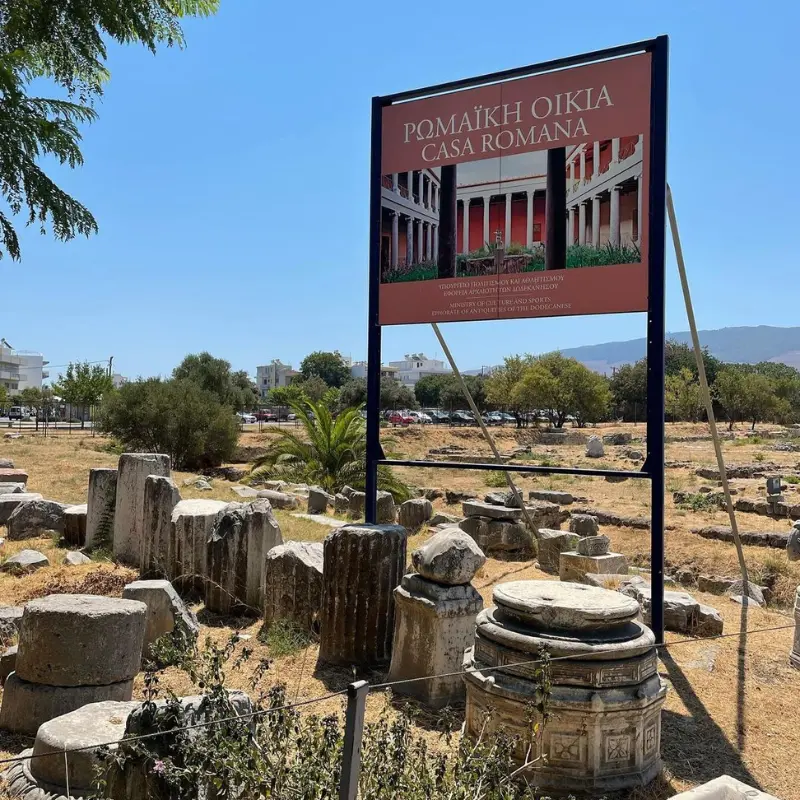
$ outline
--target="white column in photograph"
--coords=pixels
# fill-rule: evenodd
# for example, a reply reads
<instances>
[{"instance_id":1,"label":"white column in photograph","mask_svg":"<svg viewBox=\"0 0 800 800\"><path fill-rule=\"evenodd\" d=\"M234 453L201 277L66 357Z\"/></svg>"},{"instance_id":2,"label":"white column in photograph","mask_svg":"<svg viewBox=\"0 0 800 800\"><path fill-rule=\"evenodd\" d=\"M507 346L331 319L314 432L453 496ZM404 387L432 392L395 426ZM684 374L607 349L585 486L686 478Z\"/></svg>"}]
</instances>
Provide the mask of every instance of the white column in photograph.
<instances>
[{"instance_id":1,"label":"white column in photograph","mask_svg":"<svg viewBox=\"0 0 800 800\"><path fill-rule=\"evenodd\" d=\"M642 153L643 143L643 134L639 134L637 141L636 148L636 152L640 154Z\"/></svg>"},{"instance_id":2,"label":"white column in photograph","mask_svg":"<svg viewBox=\"0 0 800 800\"><path fill-rule=\"evenodd\" d=\"M579 245L586 245L586 200L579 203L579 218L578 227Z\"/></svg>"},{"instance_id":3,"label":"white column in photograph","mask_svg":"<svg viewBox=\"0 0 800 800\"><path fill-rule=\"evenodd\" d=\"M399 180L399 173L392 173L392 191L396 193L398 192Z\"/></svg>"},{"instance_id":4,"label":"white column in photograph","mask_svg":"<svg viewBox=\"0 0 800 800\"><path fill-rule=\"evenodd\" d=\"M574 165L574 159L569 161L569 179L568 192L572 190L575 178L574 171L575 163Z\"/></svg>"},{"instance_id":5,"label":"white column in photograph","mask_svg":"<svg viewBox=\"0 0 800 800\"><path fill-rule=\"evenodd\" d=\"M427 237L426 244L427 248L428 260L434 260L432 246L433 237L432 228L433 227L431 223L428 223L426 227L427 227Z\"/></svg>"},{"instance_id":6,"label":"white column in photograph","mask_svg":"<svg viewBox=\"0 0 800 800\"><path fill-rule=\"evenodd\" d=\"M504 237L505 247L508 247L511 243L511 223L512 197L511 193L505 193L505 224Z\"/></svg>"},{"instance_id":7,"label":"white column in photograph","mask_svg":"<svg viewBox=\"0 0 800 800\"><path fill-rule=\"evenodd\" d=\"M533 231L534 209L534 201L535 193L530 190L527 193L527 209L526 232L526 246L530 247L533 243Z\"/></svg>"},{"instance_id":8,"label":"white column in photograph","mask_svg":"<svg viewBox=\"0 0 800 800\"><path fill-rule=\"evenodd\" d=\"M407 228L406 261L406 265L409 266L414 263L414 240L413 219L408 216L407 223Z\"/></svg>"},{"instance_id":9,"label":"white column in photograph","mask_svg":"<svg viewBox=\"0 0 800 800\"><path fill-rule=\"evenodd\" d=\"M612 163L619 163L620 143L620 139L615 137L612 141Z\"/></svg>"},{"instance_id":10,"label":"white column in photograph","mask_svg":"<svg viewBox=\"0 0 800 800\"><path fill-rule=\"evenodd\" d=\"M438 244L439 226L437 225L433 225L433 245L432 260L438 260L438 256L439 242Z\"/></svg>"},{"instance_id":11,"label":"white column in photograph","mask_svg":"<svg viewBox=\"0 0 800 800\"><path fill-rule=\"evenodd\" d=\"M418 201L420 205L424 205L424 172L420 170L419 177L419 197Z\"/></svg>"},{"instance_id":12,"label":"white column in photograph","mask_svg":"<svg viewBox=\"0 0 800 800\"><path fill-rule=\"evenodd\" d=\"M580 180L581 184L586 183L586 151L583 147L580 152Z\"/></svg>"},{"instance_id":13,"label":"white column in photograph","mask_svg":"<svg viewBox=\"0 0 800 800\"><path fill-rule=\"evenodd\" d=\"M432 200L432 210L435 211L438 209L438 201L437 194L438 188L436 184L432 182L431 186Z\"/></svg>"},{"instance_id":14,"label":"white column in photograph","mask_svg":"<svg viewBox=\"0 0 800 800\"><path fill-rule=\"evenodd\" d=\"M593 173L592 178L595 179L599 175L600 169L600 142L596 141L593 145Z\"/></svg>"},{"instance_id":15,"label":"white column in photograph","mask_svg":"<svg viewBox=\"0 0 800 800\"><path fill-rule=\"evenodd\" d=\"M413 201L413 171L407 171L407 185L408 199Z\"/></svg>"},{"instance_id":16,"label":"white column in photograph","mask_svg":"<svg viewBox=\"0 0 800 800\"><path fill-rule=\"evenodd\" d=\"M641 247L642 241L643 211L643 184L642 175L641 173L636 177L637 185L637 231L636 242L637 246Z\"/></svg>"},{"instance_id":17,"label":"white column in photograph","mask_svg":"<svg viewBox=\"0 0 800 800\"><path fill-rule=\"evenodd\" d=\"M427 189L426 202L428 209L432 208L432 196L433 182L429 177L427 184Z\"/></svg>"},{"instance_id":18,"label":"white column in photograph","mask_svg":"<svg viewBox=\"0 0 800 800\"><path fill-rule=\"evenodd\" d=\"M568 210L568 218L567 241L567 246L571 245L575 243L574 234L574 206L570 206Z\"/></svg>"},{"instance_id":19,"label":"white column in photograph","mask_svg":"<svg viewBox=\"0 0 800 800\"><path fill-rule=\"evenodd\" d=\"M463 237L463 252L468 253L470 248L469 245L469 210L471 198L465 198L463 201L463 221L462 225Z\"/></svg>"},{"instance_id":20,"label":"white column in photograph","mask_svg":"<svg viewBox=\"0 0 800 800\"><path fill-rule=\"evenodd\" d=\"M592 199L592 243L593 247L598 248L600 245L600 207L601 201L599 195L595 195Z\"/></svg>"},{"instance_id":21,"label":"white column in photograph","mask_svg":"<svg viewBox=\"0 0 800 800\"><path fill-rule=\"evenodd\" d=\"M619 187L615 186L611 189L610 196L610 222L609 241L612 246L619 246L620 242L620 196Z\"/></svg>"},{"instance_id":22,"label":"white column in photograph","mask_svg":"<svg viewBox=\"0 0 800 800\"><path fill-rule=\"evenodd\" d=\"M398 264L399 225L399 216L397 212L393 211L391 214L392 227L391 244L391 268L397 268Z\"/></svg>"},{"instance_id":23,"label":"white column in photograph","mask_svg":"<svg viewBox=\"0 0 800 800\"><path fill-rule=\"evenodd\" d=\"M417 261L421 262L425 260L424 247L424 243L423 232L424 224L422 220L418 220L417 237L417 247L418 257Z\"/></svg>"},{"instance_id":24,"label":"white column in photograph","mask_svg":"<svg viewBox=\"0 0 800 800\"><path fill-rule=\"evenodd\" d=\"M489 214L490 208L491 196L483 196L483 247L491 241L490 236L490 219Z\"/></svg>"}]
</instances>

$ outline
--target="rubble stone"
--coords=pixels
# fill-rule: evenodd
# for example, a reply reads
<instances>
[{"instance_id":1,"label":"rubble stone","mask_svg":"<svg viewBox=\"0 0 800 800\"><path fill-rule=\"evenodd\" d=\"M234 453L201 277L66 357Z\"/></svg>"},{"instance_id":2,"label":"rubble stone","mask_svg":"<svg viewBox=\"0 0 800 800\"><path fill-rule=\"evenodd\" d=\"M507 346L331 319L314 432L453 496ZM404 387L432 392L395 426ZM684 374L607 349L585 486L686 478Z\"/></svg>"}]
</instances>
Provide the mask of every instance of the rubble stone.
<instances>
[{"instance_id":1,"label":"rubble stone","mask_svg":"<svg viewBox=\"0 0 800 800\"><path fill-rule=\"evenodd\" d=\"M459 585L468 584L486 561L486 557L471 537L457 527L452 527L435 534L423 545L412 553L412 564L417 573L427 580L446 585Z\"/></svg>"},{"instance_id":2,"label":"rubble stone","mask_svg":"<svg viewBox=\"0 0 800 800\"><path fill-rule=\"evenodd\" d=\"M307 513L312 514L322 514L326 513L328 506L333 504L334 500L333 496L331 495L322 488L318 486L310 486L307 504Z\"/></svg>"},{"instance_id":3,"label":"rubble stone","mask_svg":"<svg viewBox=\"0 0 800 800\"><path fill-rule=\"evenodd\" d=\"M538 559L540 569L551 574L559 574L560 564L560 553L574 551L580 537L574 533L544 528L540 528L538 534Z\"/></svg>"},{"instance_id":4,"label":"rubble stone","mask_svg":"<svg viewBox=\"0 0 800 800\"><path fill-rule=\"evenodd\" d=\"M569 523L569 531L575 533L582 537L593 537L598 535L599 527L597 518L589 514L573 513L570 518Z\"/></svg>"},{"instance_id":5,"label":"rubble stone","mask_svg":"<svg viewBox=\"0 0 800 800\"><path fill-rule=\"evenodd\" d=\"M66 553L62 562L63 565L72 566L80 566L91 563L91 559L83 553L79 551L71 551Z\"/></svg>"},{"instance_id":6,"label":"rubble stone","mask_svg":"<svg viewBox=\"0 0 800 800\"><path fill-rule=\"evenodd\" d=\"M49 565L49 560L44 554L36 550L30 549L24 549L7 559L0 567L0 572L16 574L27 574Z\"/></svg>"},{"instance_id":7,"label":"rubble stone","mask_svg":"<svg viewBox=\"0 0 800 800\"><path fill-rule=\"evenodd\" d=\"M422 527L433 515L433 507L429 500L422 498L415 498L405 501L400 505L398 515L398 523L410 531L415 531Z\"/></svg>"},{"instance_id":8,"label":"rubble stone","mask_svg":"<svg viewBox=\"0 0 800 800\"><path fill-rule=\"evenodd\" d=\"M574 496L568 492L549 490L535 490L529 490L529 499L534 500L541 500L561 505L568 505L574 503Z\"/></svg>"},{"instance_id":9,"label":"rubble stone","mask_svg":"<svg viewBox=\"0 0 800 800\"><path fill-rule=\"evenodd\" d=\"M0 525L5 525L13 512L22 504L28 502L35 500L42 500L43 496L39 493L25 492L16 492L0 494Z\"/></svg>"},{"instance_id":10,"label":"rubble stone","mask_svg":"<svg viewBox=\"0 0 800 800\"><path fill-rule=\"evenodd\" d=\"M87 522L88 504L80 504L67 507L64 512L64 540L69 546L78 547L83 547L86 540L86 528Z\"/></svg>"},{"instance_id":11,"label":"rubble stone","mask_svg":"<svg viewBox=\"0 0 800 800\"><path fill-rule=\"evenodd\" d=\"M44 533L54 532L63 535L65 522L64 516L66 505L53 501L42 499L34 499L20 504L12 513L6 522L9 540L16 541L39 536ZM18 497L21 495L12 495Z\"/></svg>"}]
</instances>

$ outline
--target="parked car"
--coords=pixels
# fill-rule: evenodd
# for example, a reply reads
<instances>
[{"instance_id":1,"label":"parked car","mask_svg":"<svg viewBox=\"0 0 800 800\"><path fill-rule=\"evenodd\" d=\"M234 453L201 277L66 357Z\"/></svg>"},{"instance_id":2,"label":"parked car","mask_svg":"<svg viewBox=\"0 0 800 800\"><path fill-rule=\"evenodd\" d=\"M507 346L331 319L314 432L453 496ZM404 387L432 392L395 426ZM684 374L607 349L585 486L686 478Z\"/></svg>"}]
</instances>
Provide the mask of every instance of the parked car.
<instances>
[{"instance_id":1,"label":"parked car","mask_svg":"<svg viewBox=\"0 0 800 800\"><path fill-rule=\"evenodd\" d=\"M427 412L431 418L434 424L445 424L450 422L450 416L447 412L439 410L431 410L433 411Z\"/></svg>"},{"instance_id":2,"label":"parked car","mask_svg":"<svg viewBox=\"0 0 800 800\"><path fill-rule=\"evenodd\" d=\"M257 422L256 416L250 413L240 412L237 416L239 417L242 424L251 424Z\"/></svg>"},{"instance_id":3,"label":"parked car","mask_svg":"<svg viewBox=\"0 0 800 800\"><path fill-rule=\"evenodd\" d=\"M483 419L486 425L503 425L504 421L501 412L490 412L483 415Z\"/></svg>"},{"instance_id":4,"label":"parked car","mask_svg":"<svg viewBox=\"0 0 800 800\"><path fill-rule=\"evenodd\" d=\"M408 412L402 411L393 411L388 418L389 423L393 425L409 425L414 421L408 414Z\"/></svg>"},{"instance_id":5,"label":"parked car","mask_svg":"<svg viewBox=\"0 0 800 800\"><path fill-rule=\"evenodd\" d=\"M8 416L9 420L22 420L24 415L22 407L14 406L9 409Z\"/></svg>"},{"instance_id":6,"label":"parked car","mask_svg":"<svg viewBox=\"0 0 800 800\"><path fill-rule=\"evenodd\" d=\"M450 416L451 424L459 426L470 425L475 425L476 422L473 416L470 412L462 411L455 411Z\"/></svg>"},{"instance_id":7,"label":"parked car","mask_svg":"<svg viewBox=\"0 0 800 800\"><path fill-rule=\"evenodd\" d=\"M263 409L261 410L257 410L254 415L257 421L268 422L278 421L278 414L272 411Z\"/></svg>"},{"instance_id":8,"label":"parked car","mask_svg":"<svg viewBox=\"0 0 800 800\"><path fill-rule=\"evenodd\" d=\"M426 412L418 411L408 411L408 415L412 420L412 422L420 424L428 424L432 423L432 419Z\"/></svg>"},{"instance_id":9,"label":"parked car","mask_svg":"<svg viewBox=\"0 0 800 800\"><path fill-rule=\"evenodd\" d=\"M500 412L503 419L503 424L512 424L516 425L517 421L516 417L512 414L505 412Z\"/></svg>"}]
</instances>

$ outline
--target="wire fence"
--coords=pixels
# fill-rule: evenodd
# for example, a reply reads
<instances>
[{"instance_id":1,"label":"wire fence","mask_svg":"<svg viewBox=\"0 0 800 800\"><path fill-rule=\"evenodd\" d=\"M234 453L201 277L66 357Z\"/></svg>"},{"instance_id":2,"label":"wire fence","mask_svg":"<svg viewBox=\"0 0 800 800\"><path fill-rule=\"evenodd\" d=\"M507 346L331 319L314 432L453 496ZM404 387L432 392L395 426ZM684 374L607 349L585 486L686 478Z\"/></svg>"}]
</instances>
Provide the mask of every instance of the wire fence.
<instances>
[{"instance_id":1,"label":"wire fence","mask_svg":"<svg viewBox=\"0 0 800 800\"><path fill-rule=\"evenodd\" d=\"M571 654L557 657L539 657L500 665L474 667L447 673L441 673L372 684L362 680L349 684L347 688L303 700L298 700L278 706L176 727L166 730L124 737L105 742L64 749L66 781L68 781L68 754L111 747L163 737L224 724L261 718L284 711L310 706L339 697L347 696L347 705L345 713L345 734L342 755L342 765L339 792L339 800L356 800L360 768L360 757L367 697L372 692L389 690L394 687L411 683L468 675L476 672L489 673L513 669L526 666L543 665L564 661L586 659L585 654ZM654 645L654 649L661 651L690 644L706 644L710 642L763 633L794 629L795 624L787 624L744 630L702 638L686 638ZM55 756L54 752L43 752L0 759L0 766L27 762L33 759Z\"/></svg>"}]
</instances>

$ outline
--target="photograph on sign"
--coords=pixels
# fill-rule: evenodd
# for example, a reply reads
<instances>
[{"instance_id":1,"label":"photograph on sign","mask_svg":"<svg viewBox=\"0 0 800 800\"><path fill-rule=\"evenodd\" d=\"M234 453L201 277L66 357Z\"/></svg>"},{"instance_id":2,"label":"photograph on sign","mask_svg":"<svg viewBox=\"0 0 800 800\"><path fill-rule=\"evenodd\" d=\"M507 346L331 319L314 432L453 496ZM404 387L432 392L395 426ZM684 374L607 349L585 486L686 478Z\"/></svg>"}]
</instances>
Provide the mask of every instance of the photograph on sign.
<instances>
[{"instance_id":1,"label":"photograph on sign","mask_svg":"<svg viewBox=\"0 0 800 800\"><path fill-rule=\"evenodd\" d=\"M387 106L383 108L380 240L380 321L381 325L645 311L647 307L647 197L650 102L650 55L641 54Z\"/></svg>"}]
</instances>

